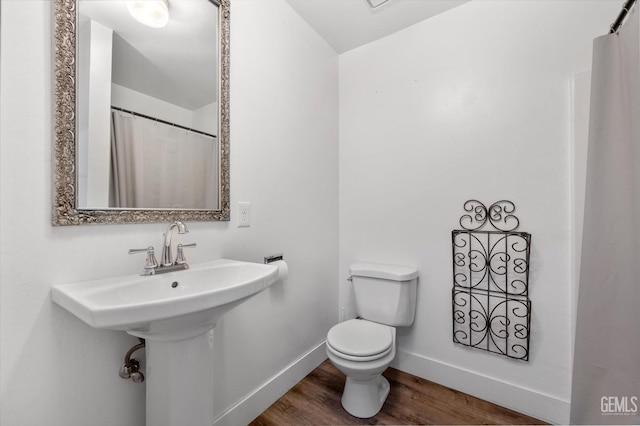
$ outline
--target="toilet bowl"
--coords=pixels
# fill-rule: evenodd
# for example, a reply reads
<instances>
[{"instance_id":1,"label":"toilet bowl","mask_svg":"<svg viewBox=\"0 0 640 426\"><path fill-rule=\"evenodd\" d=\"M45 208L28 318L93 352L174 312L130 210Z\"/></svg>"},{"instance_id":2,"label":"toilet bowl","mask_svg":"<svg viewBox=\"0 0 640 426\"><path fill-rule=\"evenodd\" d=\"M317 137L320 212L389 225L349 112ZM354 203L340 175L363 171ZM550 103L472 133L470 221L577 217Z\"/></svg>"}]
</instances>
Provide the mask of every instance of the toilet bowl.
<instances>
[{"instance_id":1,"label":"toilet bowl","mask_svg":"<svg viewBox=\"0 0 640 426\"><path fill-rule=\"evenodd\" d=\"M334 326L327 335L327 354L330 360L341 372L347 376L341 401L343 408L353 416L361 418L370 418L379 412L389 393L390 386L387 380L382 375L395 357L395 328L361 319L352 319Z\"/></svg>"},{"instance_id":2,"label":"toilet bowl","mask_svg":"<svg viewBox=\"0 0 640 426\"><path fill-rule=\"evenodd\" d=\"M332 327L327 334L326 349L329 359L346 377L342 398L342 405L347 412L356 417L367 418L375 416L381 409L390 391L390 384L382 375L396 355L396 327L406 327L412 324L415 316L418 270L412 267L366 263L358 263L351 266L350 271L353 288L357 319L347 320Z\"/></svg>"}]
</instances>

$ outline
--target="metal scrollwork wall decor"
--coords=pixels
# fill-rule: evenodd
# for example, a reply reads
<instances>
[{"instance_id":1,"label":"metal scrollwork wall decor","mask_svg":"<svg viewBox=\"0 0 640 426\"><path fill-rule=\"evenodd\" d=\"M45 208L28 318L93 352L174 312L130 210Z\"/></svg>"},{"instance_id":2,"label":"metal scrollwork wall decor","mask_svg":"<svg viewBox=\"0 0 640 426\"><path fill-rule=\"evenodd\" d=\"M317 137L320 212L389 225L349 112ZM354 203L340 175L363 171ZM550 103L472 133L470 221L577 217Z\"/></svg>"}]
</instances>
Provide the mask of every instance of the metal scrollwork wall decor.
<instances>
[{"instance_id":1,"label":"metal scrollwork wall decor","mask_svg":"<svg viewBox=\"0 0 640 426\"><path fill-rule=\"evenodd\" d=\"M453 274L452 303L453 325L453 342L503 355L511 358L528 361L531 317L531 302L528 295L531 233L516 231L520 223L516 216L514 203L506 200L495 202L488 207L476 200L469 200L464 203L465 214L458 220L462 229L452 231ZM491 225L494 230L482 230L486 225Z\"/></svg>"}]
</instances>

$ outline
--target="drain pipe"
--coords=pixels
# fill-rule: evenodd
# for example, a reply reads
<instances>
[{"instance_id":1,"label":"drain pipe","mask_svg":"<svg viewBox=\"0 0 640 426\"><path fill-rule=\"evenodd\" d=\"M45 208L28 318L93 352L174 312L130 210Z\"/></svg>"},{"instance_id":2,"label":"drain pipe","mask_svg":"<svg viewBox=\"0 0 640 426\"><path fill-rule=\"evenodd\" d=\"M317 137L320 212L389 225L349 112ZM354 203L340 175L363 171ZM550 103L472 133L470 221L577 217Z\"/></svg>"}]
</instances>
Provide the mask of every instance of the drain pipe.
<instances>
[{"instance_id":1,"label":"drain pipe","mask_svg":"<svg viewBox=\"0 0 640 426\"><path fill-rule=\"evenodd\" d=\"M135 383L142 383L145 379L143 374L140 370L140 363L139 359L135 358L131 358L132 354L139 349L145 348L145 339L139 338L140 343L135 345L129 349L125 355L123 364L120 368L119 372L119 376L124 379L131 379Z\"/></svg>"}]
</instances>

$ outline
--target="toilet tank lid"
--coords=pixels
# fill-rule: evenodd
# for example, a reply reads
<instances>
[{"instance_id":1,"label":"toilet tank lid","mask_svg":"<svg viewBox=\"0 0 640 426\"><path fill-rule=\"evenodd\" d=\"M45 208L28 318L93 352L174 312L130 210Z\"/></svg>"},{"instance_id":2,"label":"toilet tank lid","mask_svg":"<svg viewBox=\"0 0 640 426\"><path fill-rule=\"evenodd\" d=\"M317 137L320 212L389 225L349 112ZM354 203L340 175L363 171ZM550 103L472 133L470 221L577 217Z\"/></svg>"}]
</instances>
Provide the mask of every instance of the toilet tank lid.
<instances>
[{"instance_id":1,"label":"toilet tank lid","mask_svg":"<svg viewBox=\"0 0 640 426\"><path fill-rule=\"evenodd\" d=\"M369 263L355 263L350 268L350 275L354 276L376 278L398 281L408 281L418 277L419 273L417 268L413 267L381 264Z\"/></svg>"}]
</instances>

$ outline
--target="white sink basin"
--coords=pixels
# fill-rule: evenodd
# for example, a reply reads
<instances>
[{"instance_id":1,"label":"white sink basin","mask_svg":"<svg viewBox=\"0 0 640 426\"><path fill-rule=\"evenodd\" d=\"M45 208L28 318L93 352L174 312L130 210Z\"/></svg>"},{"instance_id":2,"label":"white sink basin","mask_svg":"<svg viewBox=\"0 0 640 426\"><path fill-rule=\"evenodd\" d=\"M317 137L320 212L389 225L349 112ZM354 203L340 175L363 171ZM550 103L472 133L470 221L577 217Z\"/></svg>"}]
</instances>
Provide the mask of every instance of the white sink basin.
<instances>
[{"instance_id":1,"label":"white sink basin","mask_svg":"<svg viewBox=\"0 0 640 426\"><path fill-rule=\"evenodd\" d=\"M130 275L54 286L52 290L53 301L93 327L126 331L135 336L157 340L176 340L194 336L210 330L223 314L251 296L265 289L278 280L278 266L223 259L192 265L190 269L165 274L150 276Z\"/></svg>"}]
</instances>

